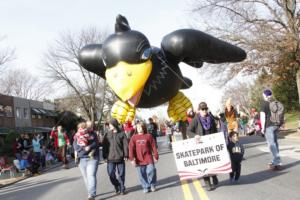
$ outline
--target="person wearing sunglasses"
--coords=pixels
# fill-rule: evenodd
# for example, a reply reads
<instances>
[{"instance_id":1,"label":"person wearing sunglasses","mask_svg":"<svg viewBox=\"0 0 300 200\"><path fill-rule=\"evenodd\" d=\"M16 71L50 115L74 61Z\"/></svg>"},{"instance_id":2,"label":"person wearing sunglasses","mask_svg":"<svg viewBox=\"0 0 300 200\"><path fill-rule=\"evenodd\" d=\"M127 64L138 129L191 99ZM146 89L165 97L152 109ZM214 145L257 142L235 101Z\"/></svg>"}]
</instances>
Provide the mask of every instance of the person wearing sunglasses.
<instances>
[{"instance_id":1,"label":"person wearing sunglasses","mask_svg":"<svg viewBox=\"0 0 300 200\"><path fill-rule=\"evenodd\" d=\"M198 107L198 112L197 112L189 125L187 129L187 133L190 139L194 137L197 141L200 141L200 137L204 135L212 134L218 132L214 118L211 113L210 113L207 105L205 102L201 102ZM205 186L208 191L215 189L215 186L218 185L218 180L216 174L212 176L208 176L204 177ZM213 185L211 182L211 177L212 177Z\"/></svg>"}]
</instances>

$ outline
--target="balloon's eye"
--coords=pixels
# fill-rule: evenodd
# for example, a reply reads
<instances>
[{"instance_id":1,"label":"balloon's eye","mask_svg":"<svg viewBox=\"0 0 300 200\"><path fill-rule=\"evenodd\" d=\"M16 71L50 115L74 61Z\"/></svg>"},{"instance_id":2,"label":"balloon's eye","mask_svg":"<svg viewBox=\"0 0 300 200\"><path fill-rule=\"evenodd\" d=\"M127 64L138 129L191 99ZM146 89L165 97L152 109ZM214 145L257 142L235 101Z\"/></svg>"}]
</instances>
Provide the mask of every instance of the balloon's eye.
<instances>
[{"instance_id":1,"label":"balloon's eye","mask_svg":"<svg viewBox=\"0 0 300 200\"><path fill-rule=\"evenodd\" d=\"M151 58L152 53L152 49L150 48L146 48L148 49L145 49L141 56L141 60L147 60Z\"/></svg>"}]
</instances>

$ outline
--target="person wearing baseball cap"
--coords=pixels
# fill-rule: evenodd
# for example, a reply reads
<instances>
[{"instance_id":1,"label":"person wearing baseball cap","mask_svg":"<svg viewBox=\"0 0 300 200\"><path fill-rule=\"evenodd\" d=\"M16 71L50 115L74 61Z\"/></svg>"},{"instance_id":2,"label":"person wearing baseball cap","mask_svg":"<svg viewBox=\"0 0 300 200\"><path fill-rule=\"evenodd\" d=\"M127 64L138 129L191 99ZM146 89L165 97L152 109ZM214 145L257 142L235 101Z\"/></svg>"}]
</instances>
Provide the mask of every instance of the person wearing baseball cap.
<instances>
[{"instance_id":1,"label":"person wearing baseball cap","mask_svg":"<svg viewBox=\"0 0 300 200\"><path fill-rule=\"evenodd\" d=\"M201 136L210 134L217 133L217 129L216 124L214 118L210 113L206 102L200 102L198 108L198 112L194 117L189 125L187 129L187 133L189 137L190 138L194 137L198 143L199 140L200 141ZM216 175L212 175L212 176L205 177L204 178L205 186L206 184L206 189L209 191L213 190L218 183L218 179ZM212 177L213 185L211 182L211 177Z\"/></svg>"}]
</instances>

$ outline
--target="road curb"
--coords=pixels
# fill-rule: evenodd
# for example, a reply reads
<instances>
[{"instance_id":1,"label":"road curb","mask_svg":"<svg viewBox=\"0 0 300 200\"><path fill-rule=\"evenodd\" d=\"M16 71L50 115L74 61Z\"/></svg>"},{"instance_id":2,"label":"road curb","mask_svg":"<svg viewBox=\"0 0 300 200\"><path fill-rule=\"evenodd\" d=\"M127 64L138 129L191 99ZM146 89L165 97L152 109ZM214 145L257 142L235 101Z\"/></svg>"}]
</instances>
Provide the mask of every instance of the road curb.
<instances>
[{"instance_id":1,"label":"road curb","mask_svg":"<svg viewBox=\"0 0 300 200\"><path fill-rule=\"evenodd\" d=\"M21 178L15 181L11 182L7 184L2 185L1 183L0 185L0 189L2 189L3 188L14 184L28 178L32 176L25 177L27 176L23 177L21 177Z\"/></svg>"},{"instance_id":2,"label":"road curb","mask_svg":"<svg viewBox=\"0 0 300 200\"><path fill-rule=\"evenodd\" d=\"M8 186L12 185L28 178L33 177L32 175L30 176L19 177L21 178L19 179L18 179L9 183L2 185L4 184L0 184L0 189L1 189ZM46 172L52 169L58 168L58 167L62 166L61 162L60 164L58 164L52 167L42 170L42 173Z\"/></svg>"}]
</instances>

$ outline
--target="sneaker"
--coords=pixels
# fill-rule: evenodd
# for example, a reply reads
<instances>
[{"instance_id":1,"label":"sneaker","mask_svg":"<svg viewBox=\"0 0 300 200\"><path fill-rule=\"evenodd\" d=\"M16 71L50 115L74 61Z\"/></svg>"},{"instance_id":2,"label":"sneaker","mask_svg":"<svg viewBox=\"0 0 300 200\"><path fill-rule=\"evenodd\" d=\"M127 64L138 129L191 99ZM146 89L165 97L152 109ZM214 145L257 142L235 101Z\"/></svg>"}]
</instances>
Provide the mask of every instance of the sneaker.
<instances>
[{"instance_id":1,"label":"sneaker","mask_svg":"<svg viewBox=\"0 0 300 200\"><path fill-rule=\"evenodd\" d=\"M126 194L126 190L125 186L121 187L120 185L120 193L121 195L125 195Z\"/></svg>"},{"instance_id":2,"label":"sneaker","mask_svg":"<svg viewBox=\"0 0 300 200\"><path fill-rule=\"evenodd\" d=\"M277 171L282 170L282 166L280 165L269 165L269 169L273 171Z\"/></svg>"},{"instance_id":3,"label":"sneaker","mask_svg":"<svg viewBox=\"0 0 300 200\"><path fill-rule=\"evenodd\" d=\"M275 171L283 169L282 168L282 164L280 163L277 165L272 164L274 163L268 163L268 166L270 170L274 170Z\"/></svg>"},{"instance_id":4,"label":"sneaker","mask_svg":"<svg viewBox=\"0 0 300 200\"><path fill-rule=\"evenodd\" d=\"M149 189L143 189L143 193L148 193L149 191Z\"/></svg>"},{"instance_id":5,"label":"sneaker","mask_svg":"<svg viewBox=\"0 0 300 200\"><path fill-rule=\"evenodd\" d=\"M232 178L230 178L229 181L230 184L233 184L234 183L234 179Z\"/></svg>"},{"instance_id":6,"label":"sneaker","mask_svg":"<svg viewBox=\"0 0 300 200\"><path fill-rule=\"evenodd\" d=\"M155 186L153 184L151 187L151 192L155 192L156 190Z\"/></svg>"},{"instance_id":7,"label":"sneaker","mask_svg":"<svg viewBox=\"0 0 300 200\"><path fill-rule=\"evenodd\" d=\"M280 165L275 165L273 170L277 171L282 170L282 166Z\"/></svg>"},{"instance_id":8,"label":"sneaker","mask_svg":"<svg viewBox=\"0 0 300 200\"><path fill-rule=\"evenodd\" d=\"M215 176L212 177L213 181L213 185L216 186L217 186L219 182L217 177Z\"/></svg>"},{"instance_id":9,"label":"sneaker","mask_svg":"<svg viewBox=\"0 0 300 200\"><path fill-rule=\"evenodd\" d=\"M95 198L91 196L90 197L89 195L88 200L95 200Z\"/></svg>"},{"instance_id":10,"label":"sneaker","mask_svg":"<svg viewBox=\"0 0 300 200\"><path fill-rule=\"evenodd\" d=\"M238 184L239 183L239 179L235 180L234 179L234 183Z\"/></svg>"},{"instance_id":11,"label":"sneaker","mask_svg":"<svg viewBox=\"0 0 300 200\"><path fill-rule=\"evenodd\" d=\"M205 182L206 190L209 191L213 190L213 187L210 181L210 180L205 181L207 180L203 181Z\"/></svg>"},{"instance_id":12,"label":"sneaker","mask_svg":"<svg viewBox=\"0 0 300 200\"><path fill-rule=\"evenodd\" d=\"M115 186L115 192L116 194L120 194L120 191L119 186Z\"/></svg>"}]
</instances>

